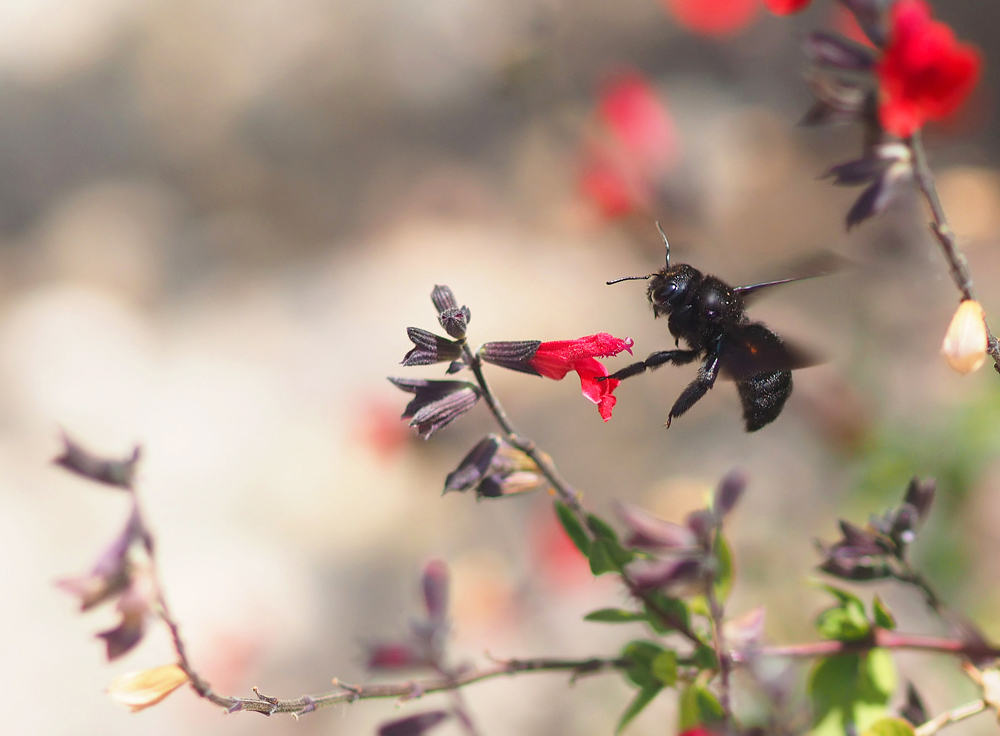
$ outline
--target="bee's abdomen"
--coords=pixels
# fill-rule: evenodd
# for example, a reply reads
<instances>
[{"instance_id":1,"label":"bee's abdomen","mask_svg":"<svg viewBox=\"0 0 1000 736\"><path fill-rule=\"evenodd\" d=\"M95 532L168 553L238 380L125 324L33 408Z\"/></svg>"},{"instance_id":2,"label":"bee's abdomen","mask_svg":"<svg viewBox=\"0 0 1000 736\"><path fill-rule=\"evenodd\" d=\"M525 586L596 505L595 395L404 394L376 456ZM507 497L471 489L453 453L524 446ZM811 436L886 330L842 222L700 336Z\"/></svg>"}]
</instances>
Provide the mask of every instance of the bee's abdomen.
<instances>
[{"instance_id":1,"label":"bee's abdomen","mask_svg":"<svg viewBox=\"0 0 1000 736\"><path fill-rule=\"evenodd\" d=\"M775 420L781 412L792 390L792 376L790 371L778 371L776 372L757 373L737 382L736 386L741 400L746 431L751 432L758 430Z\"/></svg>"}]
</instances>

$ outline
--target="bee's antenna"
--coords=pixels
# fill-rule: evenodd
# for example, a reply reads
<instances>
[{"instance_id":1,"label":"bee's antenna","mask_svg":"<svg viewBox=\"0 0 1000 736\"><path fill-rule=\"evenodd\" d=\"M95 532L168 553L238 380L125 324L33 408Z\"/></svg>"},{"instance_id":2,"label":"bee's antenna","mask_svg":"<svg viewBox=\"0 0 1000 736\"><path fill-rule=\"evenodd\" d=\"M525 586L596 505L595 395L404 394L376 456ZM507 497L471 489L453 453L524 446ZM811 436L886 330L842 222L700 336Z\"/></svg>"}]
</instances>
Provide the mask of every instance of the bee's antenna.
<instances>
[{"instance_id":1,"label":"bee's antenna","mask_svg":"<svg viewBox=\"0 0 1000 736\"><path fill-rule=\"evenodd\" d=\"M610 285L629 280L647 280L656 274L650 274L645 276L635 276L623 277L613 280L606 282L607 285Z\"/></svg>"},{"instance_id":2,"label":"bee's antenna","mask_svg":"<svg viewBox=\"0 0 1000 736\"><path fill-rule=\"evenodd\" d=\"M664 232L658 220L655 223L656 227L661 235L666 248L666 265L668 269L670 266L670 246L667 237Z\"/></svg>"}]
</instances>

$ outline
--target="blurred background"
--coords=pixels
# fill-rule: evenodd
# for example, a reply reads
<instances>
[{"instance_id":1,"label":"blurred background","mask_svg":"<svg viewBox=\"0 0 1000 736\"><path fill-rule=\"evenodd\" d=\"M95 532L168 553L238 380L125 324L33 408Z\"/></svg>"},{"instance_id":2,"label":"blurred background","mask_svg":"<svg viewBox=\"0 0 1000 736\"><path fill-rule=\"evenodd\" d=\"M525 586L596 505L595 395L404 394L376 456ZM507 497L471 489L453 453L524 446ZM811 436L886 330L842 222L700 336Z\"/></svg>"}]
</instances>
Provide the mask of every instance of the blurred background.
<instances>
[{"instance_id":1,"label":"blurred background","mask_svg":"<svg viewBox=\"0 0 1000 736\"><path fill-rule=\"evenodd\" d=\"M940 478L938 502L916 551L922 567L949 601L1000 636L1000 381L990 367L962 378L938 354L958 297L917 198L907 195L886 214L846 234L842 219L860 191L837 189L816 177L862 150L857 127L796 128L811 102L800 41L816 27L857 34L838 4L821 0L793 20L772 17L754 0L332 2L315 0L5 0L0 5L0 532L4 681L6 731L21 734L359 734L433 704L363 703L294 720L223 714L184 690L152 710L131 716L101 692L117 674L173 661L165 633L157 628L136 651L109 666L94 635L115 620L111 609L82 615L52 581L85 572L125 521L126 500L51 466L62 428L95 451L119 457L142 443L141 492L158 540L166 589L196 665L221 693L290 696L329 690L330 677L365 682L364 643L400 637L419 608L419 573L429 558L446 559L453 573L454 661L612 654L643 630L581 622L587 611L626 602L613 580L594 580L558 528L544 493L482 503L458 494L440 495L444 477L492 425L483 406L424 443L398 419L408 399L385 376L441 376L441 366L403 370L407 325L437 330L430 289L446 283L472 312L470 340L568 339L603 331L634 339L638 357L671 344L664 322L654 322L641 282L604 286L610 278L648 273L663 265L657 218L671 238L674 258L738 284L779 277L786 265L825 248L850 257L859 268L775 290L750 315L828 360L795 376L796 389L779 421L754 435L744 435L734 388L723 382L667 432L662 423L694 369L667 367L621 385L613 419L605 425L572 376L559 383L493 368L488 375L515 424L548 451L591 508L611 517L613 499L628 499L676 521L698 505L725 471L743 467L752 483L731 524L739 576L729 609L736 615L766 602L768 635L776 643L806 640L825 599L803 583L819 560L812 539L834 540L838 514L859 523L898 501L911 474ZM925 134L944 203L970 262L986 312L1000 324L1000 125L995 108L1000 4L937 2L936 12L986 56L987 74L964 109ZM571 688L560 675L527 675L466 689L484 734L609 734L632 693L616 675L584 679ZM907 654L898 661L935 713L976 697L952 660ZM884 585L878 588L906 629L942 633L913 592ZM672 733L674 702L660 697L630 728L634 735ZM965 734L995 729L985 717L953 730Z\"/></svg>"}]
</instances>

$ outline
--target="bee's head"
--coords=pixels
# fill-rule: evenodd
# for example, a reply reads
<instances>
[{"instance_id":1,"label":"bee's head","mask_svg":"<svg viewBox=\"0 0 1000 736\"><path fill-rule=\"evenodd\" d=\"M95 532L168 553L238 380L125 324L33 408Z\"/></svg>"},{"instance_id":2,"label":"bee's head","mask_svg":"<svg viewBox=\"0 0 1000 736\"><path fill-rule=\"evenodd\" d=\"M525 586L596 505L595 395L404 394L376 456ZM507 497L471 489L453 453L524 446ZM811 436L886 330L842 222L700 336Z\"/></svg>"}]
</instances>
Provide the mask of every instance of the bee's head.
<instances>
[{"instance_id":1,"label":"bee's head","mask_svg":"<svg viewBox=\"0 0 1000 736\"><path fill-rule=\"evenodd\" d=\"M694 284L699 280L700 273L688 264L680 264L672 267L667 267L652 275L647 292L647 296L657 318L663 314L668 314L688 301Z\"/></svg>"}]
</instances>

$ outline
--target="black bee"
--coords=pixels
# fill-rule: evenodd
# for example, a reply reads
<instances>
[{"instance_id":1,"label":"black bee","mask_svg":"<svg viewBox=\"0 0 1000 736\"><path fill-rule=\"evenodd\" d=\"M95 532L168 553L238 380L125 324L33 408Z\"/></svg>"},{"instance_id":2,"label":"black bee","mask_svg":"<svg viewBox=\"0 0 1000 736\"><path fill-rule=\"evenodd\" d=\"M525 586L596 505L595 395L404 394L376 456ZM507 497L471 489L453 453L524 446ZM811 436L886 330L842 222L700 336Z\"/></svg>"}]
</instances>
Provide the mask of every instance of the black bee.
<instances>
[{"instance_id":1,"label":"black bee","mask_svg":"<svg viewBox=\"0 0 1000 736\"><path fill-rule=\"evenodd\" d=\"M774 421L781 412L792 391L792 370L813 365L816 361L805 353L790 346L761 323L750 321L745 314L746 301L751 296L768 287L828 273L832 267L829 259L813 265L811 274L740 287L731 287L716 276L704 274L688 264L670 265L670 248L665 233L660 229L666 248L666 266L655 273L639 277L627 277L606 282L612 284L627 280L649 280L647 296L656 317L668 315L668 327L675 340L675 347L683 339L689 348L654 352L643 361L634 363L612 374L607 378L623 380L668 363L683 365L701 359L702 363L696 378L685 389L672 406L666 425L687 411L711 389L720 373L734 381L741 401L746 431L753 432Z\"/></svg>"}]
</instances>

